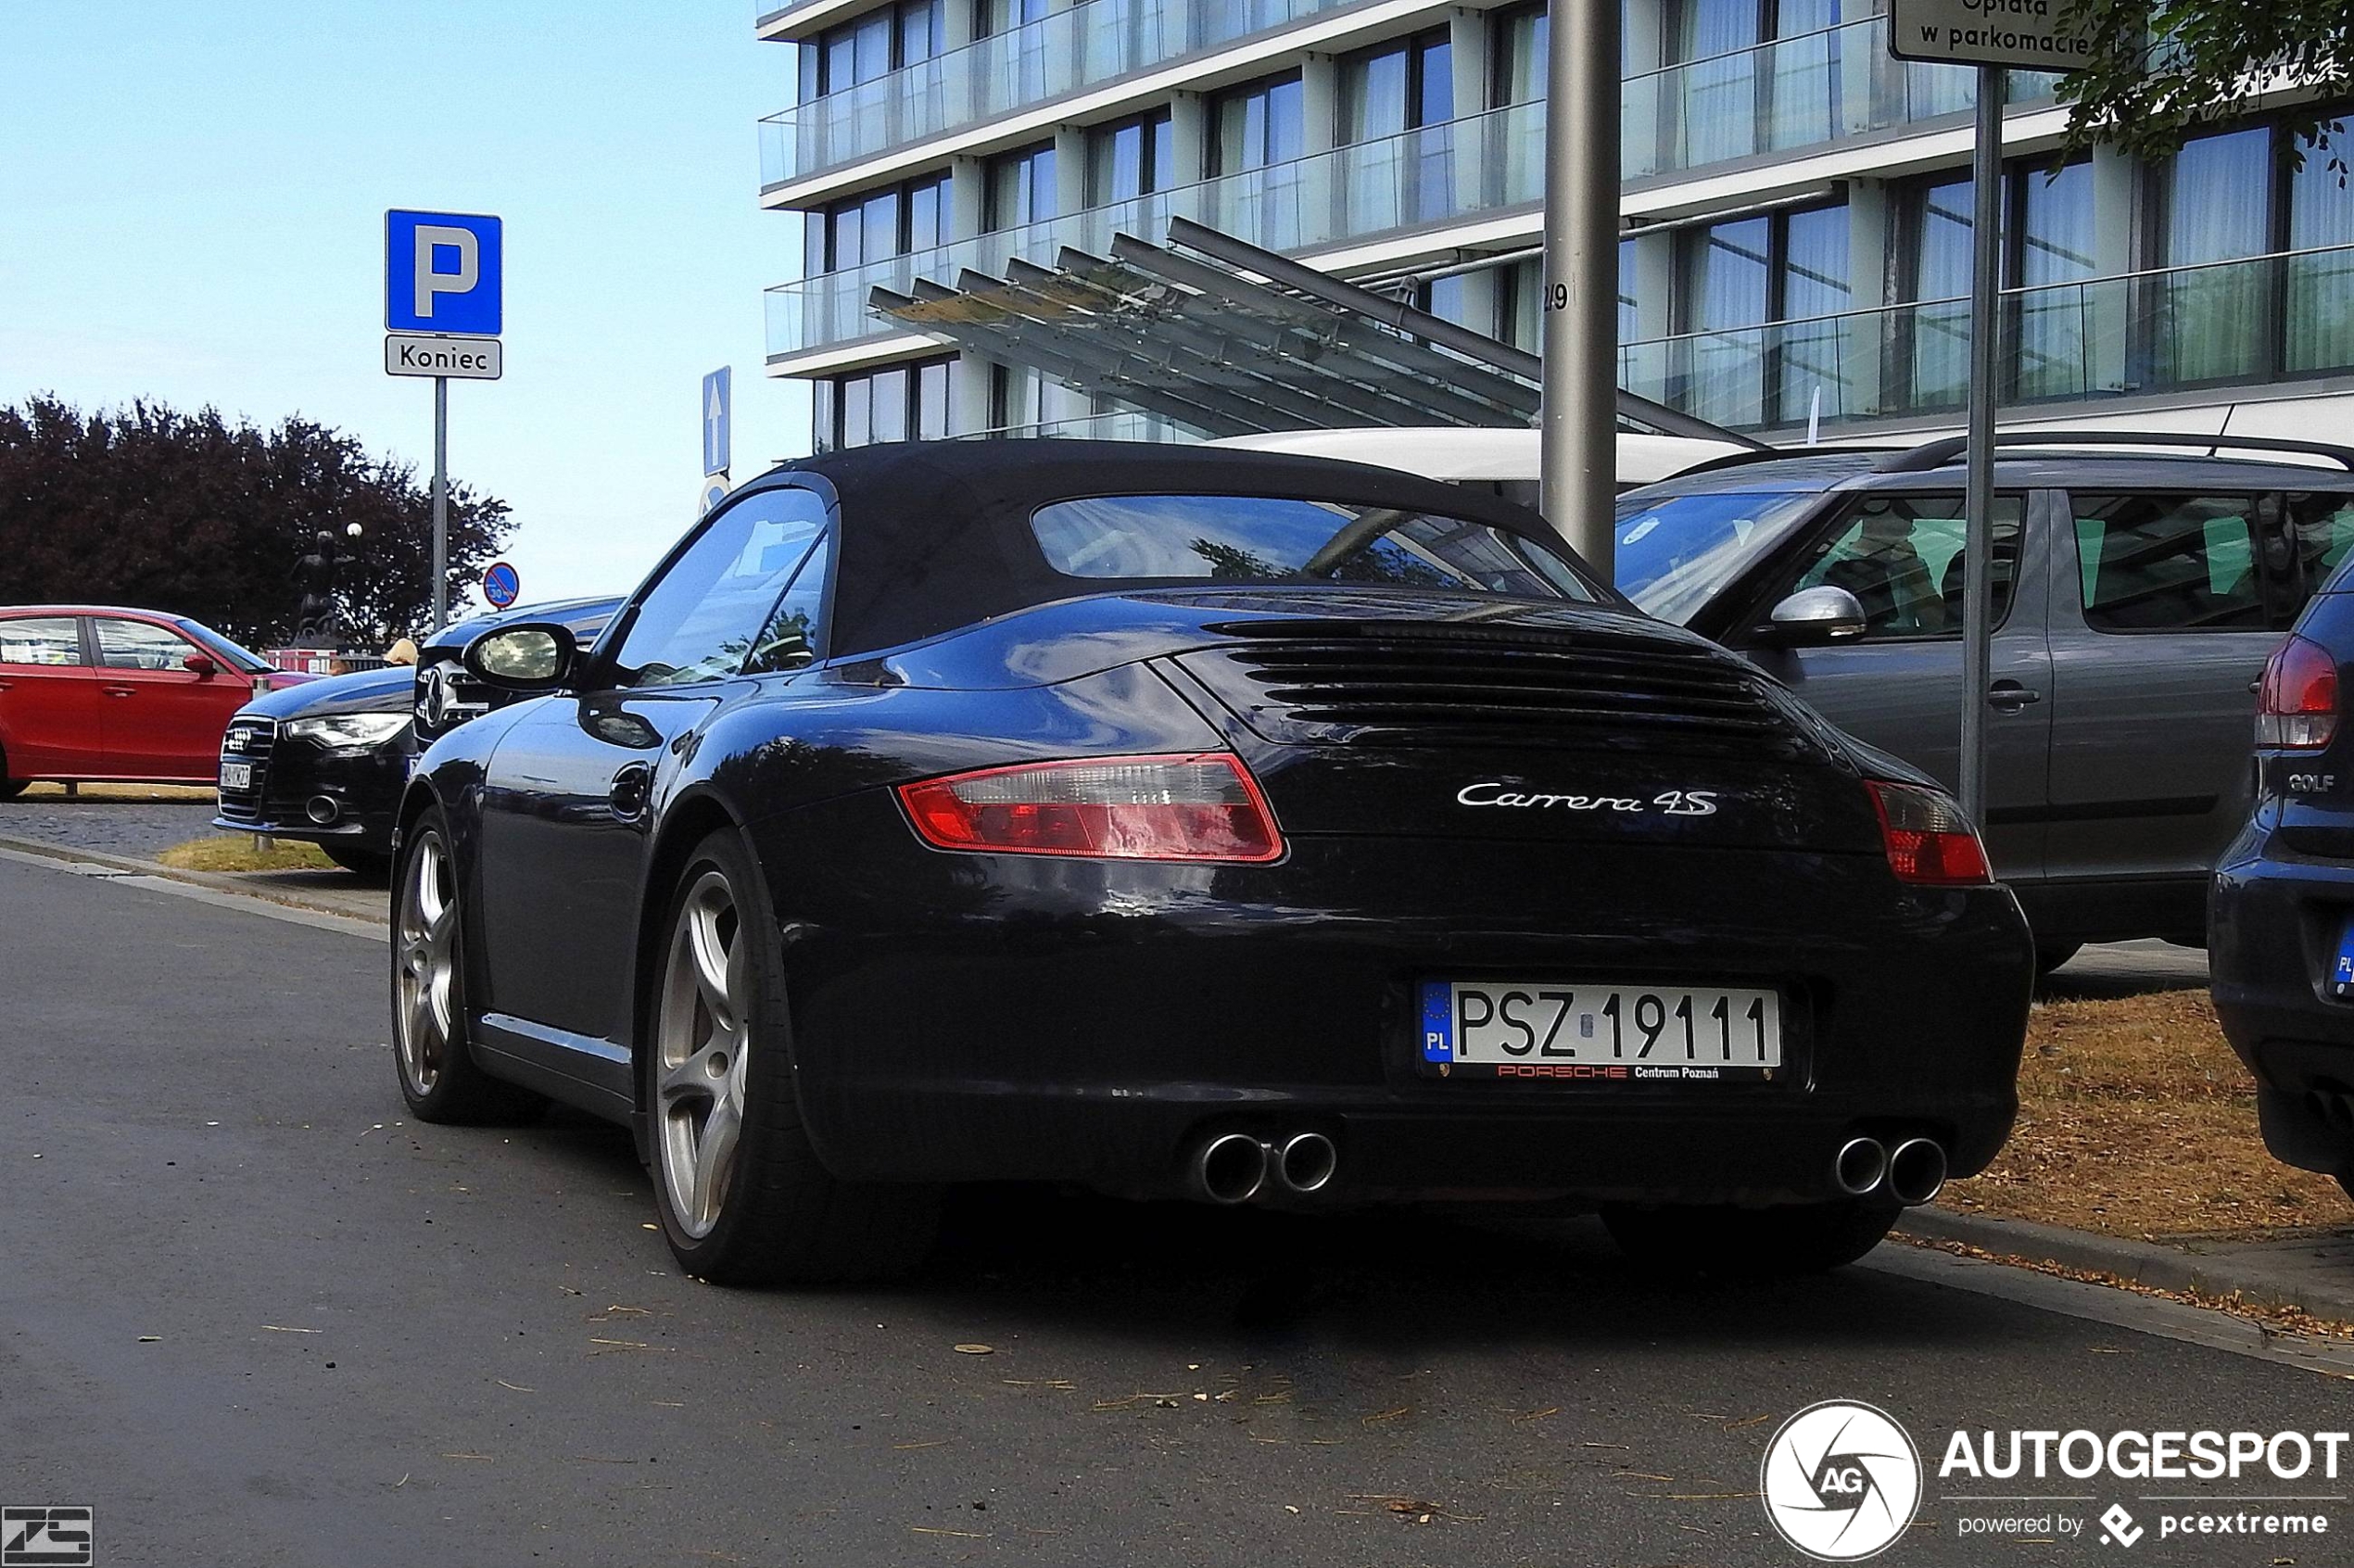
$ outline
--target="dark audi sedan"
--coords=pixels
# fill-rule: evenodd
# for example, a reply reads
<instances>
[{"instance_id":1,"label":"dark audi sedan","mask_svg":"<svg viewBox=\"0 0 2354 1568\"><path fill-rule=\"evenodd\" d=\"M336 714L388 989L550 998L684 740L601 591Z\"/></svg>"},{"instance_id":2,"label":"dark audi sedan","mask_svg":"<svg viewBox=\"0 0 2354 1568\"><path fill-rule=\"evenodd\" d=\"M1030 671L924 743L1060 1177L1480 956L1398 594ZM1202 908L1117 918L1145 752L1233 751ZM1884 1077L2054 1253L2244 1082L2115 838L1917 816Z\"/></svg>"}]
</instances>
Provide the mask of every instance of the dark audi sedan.
<instances>
[{"instance_id":1,"label":"dark audi sedan","mask_svg":"<svg viewBox=\"0 0 2354 1568\"><path fill-rule=\"evenodd\" d=\"M488 709L492 694L455 671L462 648L482 634L516 618L560 619L579 644L590 644L619 601L604 598L546 602L455 623L425 641L416 669L401 664L327 677L258 697L236 711L221 738L217 781L219 806L213 828L313 842L335 864L362 876L383 876L389 866L394 827L411 761L433 737Z\"/></svg>"},{"instance_id":2,"label":"dark audi sedan","mask_svg":"<svg viewBox=\"0 0 2354 1568\"><path fill-rule=\"evenodd\" d=\"M662 1228L684 1270L714 1281L846 1278L907 1266L927 1247L942 1184L985 1179L1077 1182L1119 1195L1301 1205L1534 1200L1601 1209L1630 1252L1677 1267L1805 1270L1855 1258L1945 1177L1981 1170L2008 1133L2033 955L2022 916L1950 800L1905 765L1849 742L1756 669L1694 635L1647 618L1591 578L1533 512L1436 483L1317 459L1058 441L876 447L787 465L747 486L681 540L588 653L560 624L515 623L470 645L467 668L520 701L435 742L403 803L391 958L399 1081L422 1119L488 1120L560 1099L633 1125L654 1174Z\"/></svg>"}]
</instances>

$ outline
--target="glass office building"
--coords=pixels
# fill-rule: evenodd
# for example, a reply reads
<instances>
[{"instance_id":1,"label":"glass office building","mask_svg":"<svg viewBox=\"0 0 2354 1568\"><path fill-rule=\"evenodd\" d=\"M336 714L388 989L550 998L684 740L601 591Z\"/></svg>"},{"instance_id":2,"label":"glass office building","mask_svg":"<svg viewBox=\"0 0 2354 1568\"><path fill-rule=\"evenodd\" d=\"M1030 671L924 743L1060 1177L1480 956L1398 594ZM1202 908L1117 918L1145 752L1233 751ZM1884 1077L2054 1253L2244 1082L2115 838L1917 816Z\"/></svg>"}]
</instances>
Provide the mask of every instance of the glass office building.
<instances>
[{"instance_id":1,"label":"glass office building","mask_svg":"<svg viewBox=\"0 0 2354 1568\"><path fill-rule=\"evenodd\" d=\"M1527 348L1537 346L1544 140L1545 6L1335 0L766 0L754 30L792 55L779 79L795 101L761 123L762 202L801 225L799 271L766 292L767 370L813 384L816 446L990 433L1189 434L1058 384L1049 369L967 354L870 310L873 289L905 295L1078 252L1104 256L1118 233L1158 243L1171 217L1188 218ZM1630 392L1774 439L1808 425L1852 433L1952 428L1967 375L1973 72L1890 59L1885 14L1868 0L1624 0L1619 380ZM2340 436L2354 424L2354 192L2325 157L2301 157L2289 109L2206 130L2170 159L2149 165L2104 149L2063 162L2053 79L2021 71L2006 84L2002 390L2012 420L2152 424Z\"/></svg>"}]
</instances>

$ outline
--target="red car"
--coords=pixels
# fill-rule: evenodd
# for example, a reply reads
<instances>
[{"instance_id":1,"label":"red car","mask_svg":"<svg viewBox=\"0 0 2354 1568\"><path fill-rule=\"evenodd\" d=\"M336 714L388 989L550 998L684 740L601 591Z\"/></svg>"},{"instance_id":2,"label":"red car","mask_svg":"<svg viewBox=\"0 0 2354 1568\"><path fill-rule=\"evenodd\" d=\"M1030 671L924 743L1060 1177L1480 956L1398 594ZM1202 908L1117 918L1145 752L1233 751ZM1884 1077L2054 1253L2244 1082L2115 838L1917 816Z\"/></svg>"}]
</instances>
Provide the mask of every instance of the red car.
<instances>
[{"instance_id":1,"label":"red car","mask_svg":"<svg viewBox=\"0 0 2354 1568\"><path fill-rule=\"evenodd\" d=\"M86 606L0 607L0 800L17 794L32 780L211 783L216 778L221 738L230 716L255 694L257 677L273 689L313 678L272 669L265 662L198 622L152 611Z\"/></svg>"}]
</instances>

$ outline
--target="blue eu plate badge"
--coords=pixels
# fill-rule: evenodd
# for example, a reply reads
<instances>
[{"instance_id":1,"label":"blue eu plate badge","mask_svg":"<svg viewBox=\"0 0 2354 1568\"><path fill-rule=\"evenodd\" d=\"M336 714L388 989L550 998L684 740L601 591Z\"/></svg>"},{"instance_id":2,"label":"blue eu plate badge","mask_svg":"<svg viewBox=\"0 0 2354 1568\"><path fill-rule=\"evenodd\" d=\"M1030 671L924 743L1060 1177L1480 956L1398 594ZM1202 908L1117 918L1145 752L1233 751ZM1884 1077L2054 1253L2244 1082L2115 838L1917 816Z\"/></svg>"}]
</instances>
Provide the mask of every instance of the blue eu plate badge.
<instances>
[{"instance_id":1,"label":"blue eu plate badge","mask_svg":"<svg viewBox=\"0 0 2354 1568\"><path fill-rule=\"evenodd\" d=\"M2354 917L2349 917L2342 929L2340 941L2334 962L2330 983L2332 993L2341 998L2354 998Z\"/></svg>"}]
</instances>

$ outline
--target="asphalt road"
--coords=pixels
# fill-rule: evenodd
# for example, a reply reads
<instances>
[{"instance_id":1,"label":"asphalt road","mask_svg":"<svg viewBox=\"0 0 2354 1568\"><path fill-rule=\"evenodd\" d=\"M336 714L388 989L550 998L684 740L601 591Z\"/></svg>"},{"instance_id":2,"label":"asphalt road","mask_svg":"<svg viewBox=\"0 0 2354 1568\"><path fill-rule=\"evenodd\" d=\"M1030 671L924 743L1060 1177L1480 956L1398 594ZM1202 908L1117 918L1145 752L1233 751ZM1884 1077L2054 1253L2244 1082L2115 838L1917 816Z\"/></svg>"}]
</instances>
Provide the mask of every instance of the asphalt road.
<instances>
[{"instance_id":1,"label":"asphalt road","mask_svg":"<svg viewBox=\"0 0 2354 1568\"><path fill-rule=\"evenodd\" d=\"M388 1056L378 942L140 886L0 858L0 1504L93 1504L101 1564L880 1563L1795 1564L1753 1498L1762 1447L1783 1415L1831 1397L1879 1403L1935 1454L1952 1428L2343 1428L2353 1406L2345 1378L2185 1341L2191 1313L2085 1287L2132 1324L2112 1325L1873 1266L1782 1285L1660 1284L1628 1274L1586 1226L1471 1227L1413 1216L1323 1223L1020 1195L965 1203L956 1241L919 1281L889 1290L762 1294L718 1291L673 1273L626 1136L580 1119L514 1131L404 1125ZM2088 1540L2041 1547L1955 1538L1957 1508L1932 1474L1919 1523L1888 1564L2095 1560L2118 1555ZM2160 1542L2153 1530L2133 1558L2204 1563L2345 1561L2341 1543Z\"/></svg>"}]
</instances>

